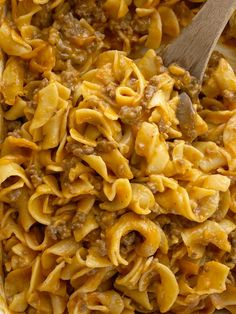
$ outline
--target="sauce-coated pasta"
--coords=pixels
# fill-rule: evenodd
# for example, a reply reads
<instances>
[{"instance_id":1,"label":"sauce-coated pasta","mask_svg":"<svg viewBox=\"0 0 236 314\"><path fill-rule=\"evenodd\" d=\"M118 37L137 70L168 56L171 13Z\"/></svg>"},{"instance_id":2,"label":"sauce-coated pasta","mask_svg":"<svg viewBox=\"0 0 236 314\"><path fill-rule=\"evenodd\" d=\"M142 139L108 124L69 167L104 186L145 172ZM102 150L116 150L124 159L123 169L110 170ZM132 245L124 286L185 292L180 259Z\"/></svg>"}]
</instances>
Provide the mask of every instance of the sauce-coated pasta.
<instances>
[{"instance_id":1,"label":"sauce-coated pasta","mask_svg":"<svg viewBox=\"0 0 236 314\"><path fill-rule=\"evenodd\" d=\"M170 313L177 314L211 314L217 309L225 309L236 314L236 180L236 75L225 57L216 53L212 57L202 86L186 71L174 64L166 68L154 50L178 36L182 28L188 25L205 0L0 0L0 231L0 309L6 314L26 313L33 314L100 314ZM224 32L224 41L234 42L236 35L235 13Z\"/></svg>"}]
</instances>

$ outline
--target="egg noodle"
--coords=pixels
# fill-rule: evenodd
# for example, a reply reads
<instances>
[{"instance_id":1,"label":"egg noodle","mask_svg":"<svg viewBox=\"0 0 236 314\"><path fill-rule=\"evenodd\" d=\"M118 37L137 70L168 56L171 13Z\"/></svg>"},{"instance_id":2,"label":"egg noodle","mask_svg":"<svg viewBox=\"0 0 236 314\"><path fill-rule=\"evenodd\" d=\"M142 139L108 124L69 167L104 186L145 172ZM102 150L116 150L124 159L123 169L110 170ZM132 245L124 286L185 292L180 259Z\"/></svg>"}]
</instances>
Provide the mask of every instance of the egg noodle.
<instances>
[{"instance_id":1,"label":"egg noodle","mask_svg":"<svg viewBox=\"0 0 236 314\"><path fill-rule=\"evenodd\" d=\"M202 86L185 70L174 64L166 68L155 50L166 44L180 33L181 29L189 24L204 2L200 0L97 0L0 0L0 7L0 185L0 308L4 313L107 314L159 313L204 314L213 313L217 309L225 309L236 314L236 180L236 77L230 65L222 55L215 53L212 57ZM236 37L236 16L233 15L224 33L224 39L233 45Z\"/></svg>"}]
</instances>

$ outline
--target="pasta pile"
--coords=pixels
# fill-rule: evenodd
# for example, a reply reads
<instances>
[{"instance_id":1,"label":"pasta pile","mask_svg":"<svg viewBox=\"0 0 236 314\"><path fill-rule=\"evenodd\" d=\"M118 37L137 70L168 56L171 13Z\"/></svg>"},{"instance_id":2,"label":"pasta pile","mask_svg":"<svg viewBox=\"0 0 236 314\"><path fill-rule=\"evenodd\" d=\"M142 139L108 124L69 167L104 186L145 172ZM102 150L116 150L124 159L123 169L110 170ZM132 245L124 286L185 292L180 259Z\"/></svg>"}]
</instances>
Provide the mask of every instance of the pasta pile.
<instances>
[{"instance_id":1,"label":"pasta pile","mask_svg":"<svg viewBox=\"0 0 236 314\"><path fill-rule=\"evenodd\" d=\"M236 75L222 54L213 54L202 87L188 72L174 64L166 68L154 50L178 35L181 29L189 23L204 1L156 0L20 0L0 0L0 7L0 154L0 308L4 313L81 314L189 313L202 314L214 313L215 309L225 309L236 314L236 184ZM230 41L236 36L235 15L224 32L224 39Z\"/></svg>"}]
</instances>

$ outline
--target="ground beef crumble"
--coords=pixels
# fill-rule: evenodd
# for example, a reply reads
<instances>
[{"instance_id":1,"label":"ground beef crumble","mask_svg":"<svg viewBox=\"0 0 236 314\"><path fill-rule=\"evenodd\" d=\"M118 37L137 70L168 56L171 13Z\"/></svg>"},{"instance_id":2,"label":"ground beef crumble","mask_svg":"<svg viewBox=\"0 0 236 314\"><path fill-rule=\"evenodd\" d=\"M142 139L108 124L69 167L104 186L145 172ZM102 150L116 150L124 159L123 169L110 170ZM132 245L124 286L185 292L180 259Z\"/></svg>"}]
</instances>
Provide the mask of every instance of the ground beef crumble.
<instances>
[{"instance_id":1,"label":"ground beef crumble","mask_svg":"<svg viewBox=\"0 0 236 314\"><path fill-rule=\"evenodd\" d=\"M66 146L66 151L73 154L74 156L79 157L82 155L87 155L94 154L94 148L90 146L81 144L79 143L67 143Z\"/></svg>"},{"instance_id":2,"label":"ground beef crumble","mask_svg":"<svg viewBox=\"0 0 236 314\"><path fill-rule=\"evenodd\" d=\"M97 222L101 228L103 230L107 230L107 228L108 228L114 224L117 216L116 212L110 212L104 211L100 209L98 209L94 211L95 215L95 218Z\"/></svg>"},{"instance_id":3,"label":"ground beef crumble","mask_svg":"<svg viewBox=\"0 0 236 314\"><path fill-rule=\"evenodd\" d=\"M80 18L84 18L89 24L94 23L105 23L107 19L103 10L101 6L101 1L87 0L74 0L75 6L75 11L76 15Z\"/></svg>"},{"instance_id":4,"label":"ground beef crumble","mask_svg":"<svg viewBox=\"0 0 236 314\"><path fill-rule=\"evenodd\" d=\"M121 242L121 254L124 255L128 254L130 252L134 249L136 241L136 233L133 231L122 237Z\"/></svg>"},{"instance_id":5,"label":"ground beef crumble","mask_svg":"<svg viewBox=\"0 0 236 314\"><path fill-rule=\"evenodd\" d=\"M43 183L43 176L44 175L42 171L39 166L35 164L31 164L27 169L26 167L26 173L29 177L34 187L36 187Z\"/></svg>"},{"instance_id":6,"label":"ground beef crumble","mask_svg":"<svg viewBox=\"0 0 236 314\"><path fill-rule=\"evenodd\" d=\"M117 144L115 142L109 141L105 139L102 139L97 141L96 151L99 153L109 153L116 148L117 148Z\"/></svg>"},{"instance_id":7,"label":"ground beef crumble","mask_svg":"<svg viewBox=\"0 0 236 314\"><path fill-rule=\"evenodd\" d=\"M72 223L72 229L81 228L85 222L87 217L87 214L83 212L79 211L78 210L73 218Z\"/></svg>"},{"instance_id":8,"label":"ground beef crumble","mask_svg":"<svg viewBox=\"0 0 236 314\"><path fill-rule=\"evenodd\" d=\"M124 106L120 108L119 114L120 118L123 123L128 124L132 124L130 125L137 123L139 119L141 116L142 111L142 107L140 106L134 107Z\"/></svg>"},{"instance_id":9,"label":"ground beef crumble","mask_svg":"<svg viewBox=\"0 0 236 314\"><path fill-rule=\"evenodd\" d=\"M61 223L57 225L50 225L46 227L46 231L51 238L56 241L56 240L60 239L62 240L70 237L71 235L71 225L66 222Z\"/></svg>"},{"instance_id":10,"label":"ground beef crumble","mask_svg":"<svg viewBox=\"0 0 236 314\"><path fill-rule=\"evenodd\" d=\"M116 93L116 89L118 86L116 83L112 82L110 82L110 84L109 82L105 88L105 91L111 99L115 99Z\"/></svg>"}]
</instances>

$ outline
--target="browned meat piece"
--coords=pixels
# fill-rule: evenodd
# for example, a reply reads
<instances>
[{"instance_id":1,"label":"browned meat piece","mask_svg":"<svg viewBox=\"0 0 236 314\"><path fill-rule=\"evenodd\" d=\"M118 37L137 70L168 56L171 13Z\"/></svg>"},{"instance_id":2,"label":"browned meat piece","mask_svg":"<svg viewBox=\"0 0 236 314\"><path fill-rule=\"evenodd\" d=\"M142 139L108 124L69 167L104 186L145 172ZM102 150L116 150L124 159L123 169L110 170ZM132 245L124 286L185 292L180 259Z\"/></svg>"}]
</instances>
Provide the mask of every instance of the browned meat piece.
<instances>
[{"instance_id":1,"label":"browned meat piece","mask_svg":"<svg viewBox=\"0 0 236 314\"><path fill-rule=\"evenodd\" d=\"M142 107L140 106L135 107L123 106L120 110L119 115L122 122L126 124L132 124L130 125L137 123L140 117L141 117Z\"/></svg>"},{"instance_id":2,"label":"browned meat piece","mask_svg":"<svg viewBox=\"0 0 236 314\"><path fill-rule=\"evenodd\" d=\"M46 231L50 237L54 240L63 239L69 238L71 235L71 225L65 222L64 222L57 225L50 225L46 227Z\"/></svg>"},{"instance_id":3,"label":"browned meat piece","mask_svg":"<svg viewBox=\"0 0 236 314\"><path fill-rule=\"evenodd\" d=\"M115 99L116 93L117 84L113 83L115 82L110 82L105 88L106 93L107 93L110 98Z\"/></svg>"},{"instance_id":4,"label":"browned meat piece","mask_svg":"<svg viewBox=\"0 0 236 314\"><path fill-rule=\"evenodd\" d=\"M60 29L62 33L65 37L66 38L70 40L73 36L83 35L84 36L88 31L81 27L80 21L76 18L75 18L71 12L69 13L64 15L60 15L59 18L60 23L61 21L60 28Z\"/></svg>"},{"instance_id":5,"label":"browned meat piece","mask_svg":"<svg viewBox=\"0 0 236 314\"><path fill-rule=\"evenodd\" d=\"M116 143L109 141L105 139L100 139L102 140L98 140L96 148L96 151L100 153L108 153L115 149L116 147L117 149L117 147Z\"/></svg>"},{"instance_id":6,"label":"browned meat piece","mask_svg":"<svg viewBox=\"0 0 236 314\"><path fill-rule=\"evenodd\" d=\"M136 233L134 232L130 232L130 233L124 236L121 240L121 253L125 255L132 251L134 249L135 245L136 237Z\"/></svg>"},{"instance_id":7,"label":"browned meat piece","mask_svg":"<svg viewBox=\"0 0 236 314\"><path fill-rule=\"evenodd\" d=\"M68 143L67 142L66 147L67 152L72 153L74 156L79 157L82 155L89 155L94 153L94 148L90 146L81 144L79 143Z\"/></svg>"},{"instance_id":8,"label":"browned meat piece","mask_svg":"<svg viewBox=\"0 0 236 314\"><path fill-rule=\"evenodd\" d=\"M73 91L76 87L79 81L79 76L77 71L71 66L66 69L66 70L61 73L61 81L63 85L64 85Z\"/></svg>"},{"instance_id":9,"label":"browned meat piece","mask_svg":"<svg viewBox=\"0 0 236 314\"><path fill-rule=\"evenodd\" d=\"M158 76L159 75L155 75L149 80L148 84L145 89L144 91L144 95L143 104L145 106L149 100L153 97L154 93L158 90L158 85L160 80ZM160 72L162 72L161 68L163 67L162 59L159 57L158 57L160 64Z\"/></svg>"},{"instance_id":10,"label":"browned meat piece","mask_svg":"<svg viewBox=\"0 0 236 314\"><path fill-rule=\"evenodd\" d=\"M157 90L157 86L151 85L150 84L145 88L144 95L144 96L146 100L150 100L153 96L154 94Z\"/></svg>"},{"instance_id":11,"label":"browned meat piece","mask_svg":"<svg viewBox=\"0 0 236 314\"><path fill-rule=\"evenodd\" d=\"M132 27L134 31L140 34L146 34L150 25L150 16L142 17L138 17L136 15L132 22Z\"/></svg>"},{"instance_id":12,"label":"browned meat piece","mask_svg":"<svg viewBox=\"0 0 236 314\"><path fill-rule=\"evenodd\" d=\"M41 29L48 27L52 24L52 10L50 10L50 3L46 3L46 4L41 6L41 10L35 14L33 16L32 20L32 24L36 26Z\"/></svg>"},{"instance_id":13,"label":"browned meat piece","mask_svg":"<svg viewBox=\"0 0 236 314\"><path fill-rule=\"evenodd\" d=\"M83 212L79 211L78 210L73 218L71 227L72 229L73 230L79 228L81 228L82 227L86 220L87 215Z\"/></svg>"},{"instance_id":14,"label":"browned meat piece","mask_svg":"<svg viewBox=\"0 0 236 314\"><path fill-rule=\"evenodd\" d=\"M95 218L97 222L101 228L103 230L107 230L107 228L112 226L115 222L117 215L117 213L115 212L110 212L104 211L100 209L98 209L94 211L95 215Z\"/></svg>"},{"instance_id":15,"label":"browned meat piece","mask_svg":"<svg viewBox=\"0 0 236 314\"><path fill-rule=\"evenodd\" d=\"M76 0L75 3L75 11L76 15L80 18L84 18L89 24L94 23L105 23L107 19L102 9L102 3L101 1L87 0Z\"/></svg>"},{"instance_id":16,"label":"browned meat piece","mask_svg":"<svg viewBox=\"0 0 236 314\"><path fill-rule=\"evenodd\" d=\"M32 183L34 187L36 187L40 185L43 181L42 176L43 178L43 173L39 166L35 165L37 164L31 164L26 170L26 174L29 176Z\"/></svg>"}]
</instances>

